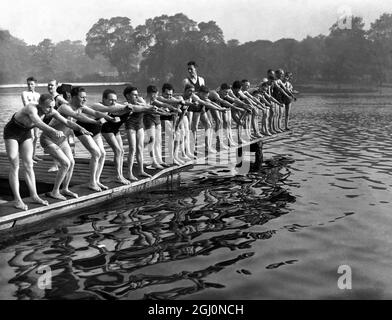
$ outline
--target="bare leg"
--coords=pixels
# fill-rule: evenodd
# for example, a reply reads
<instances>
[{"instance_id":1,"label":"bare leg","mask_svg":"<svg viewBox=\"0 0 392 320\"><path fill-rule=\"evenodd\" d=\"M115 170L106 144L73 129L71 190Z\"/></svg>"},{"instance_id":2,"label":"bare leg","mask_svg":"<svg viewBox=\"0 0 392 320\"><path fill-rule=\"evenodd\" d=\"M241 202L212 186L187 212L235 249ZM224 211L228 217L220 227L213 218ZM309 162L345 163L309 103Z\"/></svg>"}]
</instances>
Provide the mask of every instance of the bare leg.
<instances>
[{"instance_id":1,"label":"bare leg","mask_svg":"<svg viewBox=\"0 0 392 320\"><path fill-rule=\"evenodd\" d=\"M25 171L25 179L33 202L44 205L50 205L47 201L40 198L37 193L36 186L35 174L33 168L33 147L31 139L24 141L20 146L20 153Z\"/></svg>"},{"instance_id":2,"label":"bare leg","mask_svg":"<svg viewBox=\"0 0 392 320\"><path fill-rule=\"evenodd\" d=\"M165 165L162 158L162 126L163 125L159 124L155 126L155 152L157 159L159 165Z\"/></svg>"},{"instance_id":3,"label":"bare leg","mask_svg":"<svg viewBox=\"0 0 392 320\"><path fill-rule=\"evenodd\" d=\"M90 174L90 178L88 186L88 188L94 191L101 191L103 190L99 187L98 182L96 178L97 174L99 160L101 156L101 152L100 149L93 138L87 135L83 135L78 137L81 142L91 155L90 163L89 164Z\"/></svg>"},{"instance_id":4,"label":"bare leg","mask_svg":"<svg viewBox=\"0 0 392 320\"><path fill-rule=\"evenodd\" d=\"M65 178L67 173L69 170L71 165L69 160L60 147L53 143L46 147L48 152L59 165L60 166L55 179L54 185L52 191L47 194L49 197L60 200L67 200L60 192L60 187Z\"/></svg>"},{"instance_id":5,"label":"bare leg","mask_svg":"<svg viewBox=\"0 0 392 320\"><path fill-rule=\"evenodd\" d=\"M114 133L101 133L113 151L114 155L114 161L116 173L115 181L121 184L122 184L126 185L131 183L128 180L123 177L122 168L123 170L123 159L124 153L121 135L119 134L115 135Z\"/></svg>"},{"instance_id":6,"label":"bare leg","mask_svg":"<svg viewBox=\"0 0 392 320\"><path fill-rule=\"evenodd\" d=\"M33 143L33 152L32 157L34 161L38 161L42 160L40 158L36 156L36 149L37 143L39 136L39 129L35 127L35 128L32 129Z\"/></svg>"},{"instance_id":7,"label":"bare leg","mask_svg":"<svg viewBox=\"0 0 392 320\"><path fill-rule=\"evenodd\" d=\"M144 161L143 157L144 141L144 130L145 129L141 128L136 132L136 147L137 145L136 154L137 157L139 168L138 176L139 175L143 177L151 177L151 175L147 174L148 173L144 172Z\"/></svg>"},{"instance_id":8,"label":"bare leg","mask_svg":"<svg viewBox=\"0 0 392 320\"><path fill-rule=\"evenodd\" d=\"M157 169L163 169L163 167L159 164L159 160L157 155L156 140L156 128L155 124L152 124L151 128L148 131L147 129L147 134L150 138L150 142L148 147L149 151L150 156L151 154L152 162L152 167L156 168Z\"/></svg>"},{"instance_id":9,"label":"bare leg","mask_svg":"<svg viewBox=\"0 0 392 320\"><path fill-rule=\"evenodd\" d=\"M10 187L12 191L14 198L14 206L18 209L24 210L28 210L28 206L22 201L19 190L19 146L17 141L12 139L5 139L5 143L7 155L10 162L9 181ZM31 144L33 142L29 139Z\"/></svg>"},{"instance_id":10,"label":"bare leg","mask_svg":"<svg viewBox=\"0 0 392 320\"><path fill-rule=\"evenodd\" d=\"M128 158L128 176L129 180L133 181L137 181L138 179L133 174L133 168L136 151L136 131L132 129L128 129L127 131L127 135L129 147Z\"/></svg>"},{"instance_id":11,"label":"bare leg","mask_svg":"<svg viewBox=\"0 0 392 320\"><path fill-rule=\"evenodd\" d=\"M105 185L104 185L100 182L100 178L102 173L105 162L106 156L106 151L105 151L101 133L97 135L93 137L93 138L100 150L100 155L101 155L99 159L96 174L96 179L98 186L103 190L105 190L110 189Z\"/></svg>"},{"instance_id":12,"label":"bare leg","mask_svg":"<svg viewBox=\"0 0 392 320\"><path fill-rule=\"evenodd\" d=\"M287 130L285 131L290 130L288 124L289 120L289 116L291 107L291 103L285 105L285 128L283 129Z\"/></svg>"},{"instance_id":13,"label":"bare leg","mask_svg":"<svg viewBox=\"0 0 392 320\"><path fill-rule=\"evenodd\" d=\"M63 186L61 190L60 191L63 195L75 198L79 198L77 194L69 190L69 185L72 177L75 164L75 161L73 156L73 152L71 146L67 143L62 145L62 150L67 157L70 163L70 167L63 182Z\"/></svg>"}]
</instances>

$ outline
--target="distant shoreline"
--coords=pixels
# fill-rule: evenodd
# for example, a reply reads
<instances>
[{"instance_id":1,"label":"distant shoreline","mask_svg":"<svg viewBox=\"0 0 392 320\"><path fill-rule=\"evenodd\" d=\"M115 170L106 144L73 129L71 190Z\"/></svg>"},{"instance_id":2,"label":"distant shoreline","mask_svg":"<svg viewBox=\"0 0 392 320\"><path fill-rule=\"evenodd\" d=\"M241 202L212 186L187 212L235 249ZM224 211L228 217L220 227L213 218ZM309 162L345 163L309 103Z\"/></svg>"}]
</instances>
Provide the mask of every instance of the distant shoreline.
<instances>
[{"instance_id":1,"label":"distant shoreline","mask_svg":"<svg viewBox=\"0 0 392 320\"><path fill-rule=\"evenodd\" d=\"M120 86L125 85L128 83L126 82L96 82L98 83L90 82L62 82L59 84L64 83L71 84L74 86L82 86L86 87L99 86ZM21 88L26 88L26 84L7 84L5 85L0 85L0 89L4 89ZM45 83L40 83L42 84L37 84L36 87L45 87L48 85Z\"/></svg>"}]
</instances>

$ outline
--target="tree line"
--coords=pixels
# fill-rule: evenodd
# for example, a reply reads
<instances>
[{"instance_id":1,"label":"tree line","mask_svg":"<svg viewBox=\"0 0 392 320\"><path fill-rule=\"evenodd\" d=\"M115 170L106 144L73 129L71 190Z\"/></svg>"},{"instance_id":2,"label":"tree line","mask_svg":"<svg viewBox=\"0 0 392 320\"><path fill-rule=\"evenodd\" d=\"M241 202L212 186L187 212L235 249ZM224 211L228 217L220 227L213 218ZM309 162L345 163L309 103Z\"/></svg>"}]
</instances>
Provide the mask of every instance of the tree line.
<instances>
[{"instance_id":1,"label":"tree line","mask_svg":"<svg viewBox=\"0 0 392 320\"><path fill-rule=\"evenodd\" d=\"M200 72L212 86L238 79L246 78L252 81L259 80L266 75L266 70L280 68L293 72L297 83L309 83L317 81L325 81L337 83L368 83L380 85L386 82L392 82L392 14L384 13L365 30L363 19L359 17L351 17L351 28L341 28L338 23L332 24L328 35L309 36L300 41L292 39L281 39L277 41L259 40L242 43L235 39L225 41L222 29L213 21L196 23L181 12L172 16L164 15L146 20L145 24L133 27L129 17L115 17L108 19L99 19L90 29L86 35L86 46L80 41L64 41L54 44L49 38L36 45L29 46L6 31L0 31L0 83L23 82L26 77L32 74L44 81L54 78L64 81L100 81L104 80L133 82L142 85L170 82L179 87L186 73L186 64L190 59L198 62Z\"/></svg>"}]
</instances>

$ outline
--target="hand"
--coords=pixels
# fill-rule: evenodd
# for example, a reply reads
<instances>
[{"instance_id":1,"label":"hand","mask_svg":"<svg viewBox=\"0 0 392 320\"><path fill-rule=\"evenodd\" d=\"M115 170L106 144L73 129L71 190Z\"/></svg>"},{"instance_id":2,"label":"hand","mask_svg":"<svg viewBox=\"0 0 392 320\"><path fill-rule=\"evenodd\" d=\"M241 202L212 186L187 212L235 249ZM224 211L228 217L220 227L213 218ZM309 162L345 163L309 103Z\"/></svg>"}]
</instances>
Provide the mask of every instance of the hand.
<instances>
[{"instance_id":1,"label":"hand","mask_svg":"<svg viewBox=\"0 0 392 320\"><path fill-rule=\"evenodd\" d=\"M65 137L64 133L61 131L55 130L55 134L54 134L56 138L58 138Z\"/></svg>"},{"instance_id":2,"label":"hand","mask_svg":"<svg viewBox=\"0 0 392 320\"><path fill-rule=\"evenodd\" d=\"M130 111L133 111L133 106L127 103L126 105L126 109Z\"/></svg>"},{"instance_id":3,"label":"hand","mask_svg":"<svg viewBox=\"0 0 392 320\"><path fill-rule=\"evenodd\" d=\"M93 134L84 128L83 127L80 131L81 134L84 135L88 135L93 136Z\"/></svg>"}]
</instances>

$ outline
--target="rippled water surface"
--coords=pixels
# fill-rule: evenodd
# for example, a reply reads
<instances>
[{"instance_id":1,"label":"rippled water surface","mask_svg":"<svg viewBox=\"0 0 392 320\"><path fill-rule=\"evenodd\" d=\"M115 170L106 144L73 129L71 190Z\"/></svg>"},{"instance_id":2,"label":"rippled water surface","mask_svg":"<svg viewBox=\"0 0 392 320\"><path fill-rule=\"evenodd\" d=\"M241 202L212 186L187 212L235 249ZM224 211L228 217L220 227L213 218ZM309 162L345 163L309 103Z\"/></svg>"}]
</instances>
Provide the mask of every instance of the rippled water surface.
<instances>
[{"instance_id":1,"label":"rippled water surface","mask_svg":"<svg viewBox=\"0 0 392 320\"><path fill-rule=\"evenodd\" d=\"M334 95L312 96L301 96L293 109L292 132L264 145L264 163L262 169L241 176L233 175L235 163L230 165L202 165L182 173L176 183L94 209L77 216L61 218L22 238L3 240L0 245L0 298L17 299L45 298L77 299L320 299L353 298L392 299L392 277L389 269L392 264L391 172L392 160L392 96L366 95ZM340 290L337 285L339 275L337 271L342 264L352 268L352 290ZM40 290L36 284L43 266L50 266L52 273L52 289Z\"/></svg>"}]
</instances>

